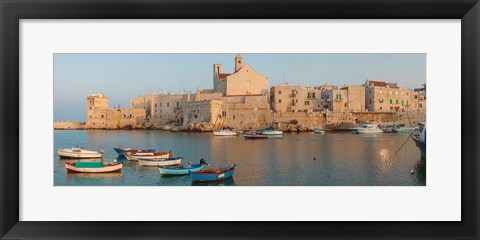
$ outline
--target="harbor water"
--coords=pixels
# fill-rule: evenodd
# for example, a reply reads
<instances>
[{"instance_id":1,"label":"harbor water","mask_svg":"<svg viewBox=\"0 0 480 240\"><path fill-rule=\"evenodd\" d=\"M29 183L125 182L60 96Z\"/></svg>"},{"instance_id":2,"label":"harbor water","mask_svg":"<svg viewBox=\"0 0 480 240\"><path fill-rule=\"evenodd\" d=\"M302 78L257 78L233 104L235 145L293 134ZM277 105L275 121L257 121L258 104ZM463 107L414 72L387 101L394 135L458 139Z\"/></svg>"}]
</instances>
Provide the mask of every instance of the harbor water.
<instances>
[{"instance_id":1,"label":"harbor water","mask_svg":"<svg viewBox=\"0 0 480 240\"><path fill-rule=\"evenodd\" d=\"M285 133L281 136L255 140L245 140L243 136L215 136L211 133L168 132L159 130L55 130L53 156L55 186L190 186L194 185L207 186L215 185L230 186L426 186L426 164L414 142L410 138L399 151L395 153L409 137L410 133L353 134L349 132L328 132L324 135L309 133ZM118 157L113 147L127 147L145 149L155 149L159 151L172 151L173 155L184 157L183 163L198 163L202 157L210 164L210 168L223 167L239 163L233 178L218 183L202 184L192 184L189 176L161 177L156 167L141 166L135 161L128 161L122 157ZM121 173L93 174L67 173L64 164L67 160L59 158L55 150L61 148L68 148L76 146L91 150L105 150L103 161L110 162L115 160L123 162L124 166Z\"/></svg>"}]
</instances>

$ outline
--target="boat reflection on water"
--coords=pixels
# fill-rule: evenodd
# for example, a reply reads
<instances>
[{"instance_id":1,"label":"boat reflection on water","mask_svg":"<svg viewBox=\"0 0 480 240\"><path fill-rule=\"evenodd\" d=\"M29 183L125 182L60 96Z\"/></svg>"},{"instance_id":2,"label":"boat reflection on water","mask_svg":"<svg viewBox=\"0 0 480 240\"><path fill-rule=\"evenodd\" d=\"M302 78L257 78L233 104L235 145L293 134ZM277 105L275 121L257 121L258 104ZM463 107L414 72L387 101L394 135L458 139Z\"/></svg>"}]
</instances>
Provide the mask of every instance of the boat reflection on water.
<instances>
[{"instance_id":1,"label":"boat reflection on water","mask_svg":"<svg viewBox=\"0 0 480 240\"><path fill-rule=\"evenodd\" d=\"M72 173L66 174L67 179L68 178L79 179L115 179L122 178L122 176L123 176L121 172L114 172L110 173Z\"/></svg>"},{"instance_id":2,"label":"boat reflection on water","mask_svg":"<svg viewBox=\"0 0 480 240\"><path fill-rule=\"evenodd\" d=\"M199 183L191 183L191 186L235 186L235 182L233 177L227 179L215 182Z\"/></svg>"},{"instance_id":3,"label":"boat reflection on water","mask_svg":"<svg viewBox=\"0 0 480 240\"><path fill-rule=\"evenodd\" d=\"M105 160L102 158L97 158L81 159L64 158L59 158L60 161L64 161L66 163L83 162L101 162Z\"/></svg>"},{"instance_id":4,"label":"boat reflection on water","mask_svg":"<svg viewBox=\"0 0 480 240\"><path fill-rule=\"evenodd\" d=\"M415 176L418 182L424 184L422 185L426 185L426 159L422 157L420 157L413 167L414 173Z\"/></svg>"}]
</instances>

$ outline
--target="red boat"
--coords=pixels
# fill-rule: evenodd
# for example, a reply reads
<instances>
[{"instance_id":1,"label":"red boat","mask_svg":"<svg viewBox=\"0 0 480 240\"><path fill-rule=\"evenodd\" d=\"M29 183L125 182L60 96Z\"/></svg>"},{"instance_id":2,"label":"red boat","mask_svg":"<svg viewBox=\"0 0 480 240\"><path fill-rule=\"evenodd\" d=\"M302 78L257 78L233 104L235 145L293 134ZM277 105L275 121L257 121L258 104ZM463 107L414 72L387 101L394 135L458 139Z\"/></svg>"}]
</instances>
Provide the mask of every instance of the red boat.
<instances>
[{"instance_id":1,"label":"red boat","mask_svg":"<svg viewBox=\"0 0 480 240\"><path fill-rule=\"evenodd\" d=\"M136 153L152 153L156 151L155 149L136 149L126 148L122 148L118 147L120 148L114 148L118 155L123 155L127 153L135 154Z\"/></svg>"},{"instance_id":2,"label":"red boat","mask_svg":"<svg viewBox=\"0 0 480 240\"><path fill-rule=\"evenodd\" d=\"M247 139L265 139L268 137L265 135L254 133L250 134L248 134L244 135L244 138Z\"/></svg>"},{"instance_id":3,"label":"red boat","mask_svg":"<svg viewBox=\"0 0 480 240\"><path fill-rule=\"evenodd\" d=\"M155 159L172 158L173 156L171 151L167 152L157 152L149 153L151 152L145 153L132 153L128 152L124 155L125 157L126 158L131 161L135 161L139 159L139 158L150 159Z\"/></svg>"}]
</instances>

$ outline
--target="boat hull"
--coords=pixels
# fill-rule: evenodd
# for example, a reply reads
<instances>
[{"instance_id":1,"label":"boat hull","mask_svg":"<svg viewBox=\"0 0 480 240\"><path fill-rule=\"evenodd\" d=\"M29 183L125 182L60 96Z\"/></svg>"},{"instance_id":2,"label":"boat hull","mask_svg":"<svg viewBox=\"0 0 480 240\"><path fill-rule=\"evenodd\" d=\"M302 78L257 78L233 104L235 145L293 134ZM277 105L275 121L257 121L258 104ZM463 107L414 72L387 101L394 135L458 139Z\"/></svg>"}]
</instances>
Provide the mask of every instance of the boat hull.
<instances>
[{"instance_id":1,"label":"boat hull","mask_svg":"<svg viewBox=\"0 0 480 240\"><path fill-rule=\"evenodd\" d=\"M383 130L381 129L356 129L356 133L361 134L374 134L383 133Z\"/></svg>"},{"instance_id":2,"label":"boat hull","mask_svg":"<svg viewBox=\"0 0 480 240\"><path fill-rule=\"evenodd\" d=\"M121 172L123 166L121 163L104 166L100 168L84 168L76 167L74 163L65 163L65 166L68 173L108 173Z\"/></svg>"},{"instance_id":3,"label":"boat hull","mask_svg":"<svg viewBox=\"0 0 480 240\"><path fill-rule=\"evenodd\" d=\"M146 153L130 154L128 153L124 155L127 160L132 161L138 161L139 158L150 159L161 159L170 158L172 157L171 152L165 152L161 153Z\"/></svg>"},{"instance_id":4,"label":"boat hull","mask_svg":"<svg viewBox=\"0 0 480 240\"><path fill-rule=\"evenodd\" d=\"M244 135L244 138L247 139L265 139L268 137L264 135Z\"/></svg>"},{"instance_id":5,"label":"boat hull","mask_svg":"<svg viewBox=\"0 0 480 240\"><path fill-rule=\"evenodd\" d=\"M232 131L213 131L214 136L235 136L239 133Z\"/></svg>"},{"instance_id":6,"label":"boat hull","mask_svg":"<svg viewBox=\"0 0 480 240\"><path fill-rule=\"evenodd\" d=\"M416 145L419 149L421 153L421 157L424 159L426 159L426 143L421 141L420 140L413 136L411 136L414 141Z\"/></svg>"},{"instance_id":7,"label":"boat hull","mask_svg":"<svg viewBox=\"0 0 480 240\"><path fill-rule=\"evenodd\" d=\"M221 181L227 179L231 178L233 176L236 166L239 166L236 164L232 167L219 170L211 170L195 172L191 172L190 175L191 179L193 183L204 183Z\"/></svg>"},{"instance_id":8,"label":"boat hull","mask_svg":"<svg viewBox=\"0 0 480 240\"><path fill-rule=\"evenodd\" d=\"M101 158L102 156L102 154L98 152L88 151L90 152L76 152L68 151L63 149L59 149L58 148L57 153L61 158L74 158L78 159L95 158Z\"/></svg>"},{"instance_id":9,"label":"boat hull","mask_svg":"<svg viewBox=\"0 0 480 240\"><path fill-rule=\"evenodd\" d=\"M283 131L277 130L265 130L267 131L262 131L262 134L265 135L283 135Z\"/></svg>"},{"instance_id":10,"label":"boat hull","mask_svg":"<svg viewBox=\"0 0 480 240\"><path fill-rule=\"evenodd\" d=\"M144 166L149 166L153 167L158 166L168 166L177 165L181 164L182 158L173 158L155 159L147 159L139 158L138 161L139 165Z\"/></svg>"},{"instance_id":11,"label":"boat hull","mask_svg":"<svg viewBox=\"0 0 480 240\"><path fill-rule=\"evenodd\" d=\"M204 167L204 165L193 165L189 168L177 168L173 167L169 168L170 167L165 167L159 166L159 168L158 169L162 177L163 176L174 176L187 175L191 173L189 172L196 172L201 171Z\"/></svg>"},{"instance_id":12,"label":"boat hull","mask_svg":"<svg viewBox=\"0 0 480 240\"><path fill-rule=\"evenodd\" d=\"M114 149L118 155L123 155L129 152L133 154L138 153L152 153L156 151L157 150L151 149L139 149L121 148L114 148Z\"/></svg>"}]
</instances>

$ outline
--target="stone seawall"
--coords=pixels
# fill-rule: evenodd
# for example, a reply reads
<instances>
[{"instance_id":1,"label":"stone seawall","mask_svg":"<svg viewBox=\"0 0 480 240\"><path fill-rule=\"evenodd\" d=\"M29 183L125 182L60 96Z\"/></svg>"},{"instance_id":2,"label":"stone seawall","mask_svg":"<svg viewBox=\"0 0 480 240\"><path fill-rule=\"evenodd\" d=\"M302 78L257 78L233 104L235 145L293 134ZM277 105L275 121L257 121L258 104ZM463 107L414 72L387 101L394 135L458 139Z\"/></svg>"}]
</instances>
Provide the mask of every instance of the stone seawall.
<instances>
[{"instance_id":1,"label":"stone seawall","mask_svg":"<svg viewBox=\"0 0 480 240\"><path fill-rule=\"evenodd\" d=\"M81 130L85 129L85 123L69 121L56 121L58 122L54 122L54 129L57 130Z\"/></svg>"}]
</instances>

